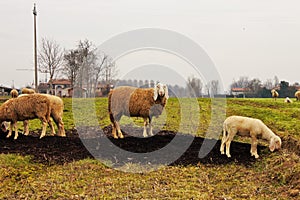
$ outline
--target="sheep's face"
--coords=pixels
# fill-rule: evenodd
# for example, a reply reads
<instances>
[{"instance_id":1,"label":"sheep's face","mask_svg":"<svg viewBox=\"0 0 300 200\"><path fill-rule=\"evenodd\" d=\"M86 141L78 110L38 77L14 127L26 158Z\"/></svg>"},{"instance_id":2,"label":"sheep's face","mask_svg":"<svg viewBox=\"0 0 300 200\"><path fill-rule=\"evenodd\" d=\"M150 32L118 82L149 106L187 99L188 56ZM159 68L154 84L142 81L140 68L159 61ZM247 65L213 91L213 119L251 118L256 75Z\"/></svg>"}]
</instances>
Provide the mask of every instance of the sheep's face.
<instances>
[{"instance_id":1,"label":"sheep's face","mask_svg":"<svg viewBox=\"0 0 300 200\"><path fill-rule=\"evenodd\" d=\"M1 130L2 132L6 132L8 130L8 126L9 126L7 122L6 123L5 121L1 123Z\"/></svg>"},{"instance_id":2,"label":"sheep's face","mask_svg":"<svg viewBox=\"0 0 300 200\"><path fill-rule=\"evenodd\" d=\"M158 83L154 88L154 94L153 96L154 100L158 100L156 99L160 96L161 97L166 97L168 100L168 89L166 85L161 83Z\"/></svg>"},{"instance_id":3,"label":"sheep's face","mask_svg":"<svg viewBox=\"0 0 300 200\"><path fill-rule=\"evenodd\" d=\"M276 138L272 138L270 142L269 148L272 153L275 149L280 149L281 147L281 139L278 137L274 137Z\"/></svg>"}]
</instances>

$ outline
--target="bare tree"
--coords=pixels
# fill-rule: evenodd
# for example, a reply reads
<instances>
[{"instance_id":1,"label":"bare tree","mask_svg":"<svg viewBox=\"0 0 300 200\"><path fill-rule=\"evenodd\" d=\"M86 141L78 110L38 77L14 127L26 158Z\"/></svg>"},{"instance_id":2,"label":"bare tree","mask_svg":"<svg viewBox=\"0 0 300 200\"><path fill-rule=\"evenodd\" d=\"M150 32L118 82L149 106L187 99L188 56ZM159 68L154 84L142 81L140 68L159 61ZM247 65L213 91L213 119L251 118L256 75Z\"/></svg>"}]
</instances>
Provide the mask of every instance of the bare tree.
<instances>
[{"instance_id":1,"label":"bare tree","mask_svg":"<svg viewBox=\"0 0 300 200\"><path fill-rule=\"evenodd\" d=\"M273 82L272 79L267 79L265 83L264 82L264 87L269 90L272 90L270 89L274 88Z\"/></svg>"},{"instance_id":2,"label":"bare tree","mask_svg":"<svg viewBox=\"0 0 300 200\"><path fill-rule=\"evenodd\" d=\"M247 88L249 84L249 78L245 76L241 76L243 77L240 77L238 81L233 81L233 83L231 85L231 89L234 88Z\"/></svg>"},{"instance_id":3,"label":"bare tree","mask_svg":"<svg viewBox=\"0 0 300 200\"><path fill-rule=\"evenodd\" d=\"M276 75L274 78L274 84L275 88L277 86L279 86L280 82L278 77Z\"/></svg>"},{"instance_id":4,"label":"bare tree","mask_svg":"<svg viewBox=\"0 0 300 200\"><path fill-rule=\"evenodd\" d=\"M219 91L219 81L217 80L212 80L211 83L211 91L212 95L217 95Z\"/></svg>"},{"instance_id":5,"label":"bare tree","mask_svg":"<svg viewBox=\"0 0 300 200\"><path fill-rule=\"evenodd\" d=\"M208 96L210 96L211 86L211 82L209 82L205 85L205 89L206 91Z\"/></svg>"},{"instance_id":6,"label":"bare tree","mask_svg":"<svg viewBox=\"0 0 300 200\"><path fill-rule=\"evenodd\" d=\"M60 69L62 67L63 59L63 53L58 43L53 40L42 38L42 41L39 53L38 55L39 71L45 73L49 73L49 80L51 93L53 94L53 89L52 87L53 79L56 74Z\"/></svg>"},{"instance_id":7,"label":"bare tree","mask_svg":"<svg viewBox=\"0 0 300 200\"><path fill-rule=\"evenodd\" d=\"M71 82L71 86L73 89L74 85L74 84L77 79L78 73L79 73L80 63L78 60L79 55L78 57L79 52L76 50L70 50L69 52L65 53L64 57L65 63L63 70L65 75L66 75Z\"/></svg>"},{"instance_id":8,"label":"bare tree","mask_svg":"<svg viewBox=\"0 0 300 200\"><path fill-rule=\"evenodd\" d=\"M193 76L192 76L188 77L188 79L187 88L190 94L193 94L194 93L196 97L200 97L202 93L202 91L203 85L200 79Z\"/></svg>"},{"instance_id":9,"label":"bare tree","mask_svg":"<svg viewBox=\"0 0 300 200\"><path fill-rule=\"evenodd\" d=\"M255 78L251 80L250 79L248 87L250 91L254 94L258 93L258 92L261 87L261 81L259 79Z\"/></svg>"}]
</instances>

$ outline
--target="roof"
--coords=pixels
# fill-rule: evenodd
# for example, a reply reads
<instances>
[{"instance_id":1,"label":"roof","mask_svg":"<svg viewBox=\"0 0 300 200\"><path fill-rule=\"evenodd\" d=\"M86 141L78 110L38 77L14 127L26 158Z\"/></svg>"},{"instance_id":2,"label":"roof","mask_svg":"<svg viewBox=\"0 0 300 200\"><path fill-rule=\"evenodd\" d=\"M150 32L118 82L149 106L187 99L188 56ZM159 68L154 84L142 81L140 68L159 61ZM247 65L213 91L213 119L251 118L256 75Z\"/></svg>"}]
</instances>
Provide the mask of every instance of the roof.
<instances>
[{"instance_id":1,"label":"roof","mask_svg":"<svg viewBox=\"0 0 300 200\"><path fill-rule=\"evenodd\" d=\"M250 90L247 88L232 88L231 91L234 92L246 92Z\"/></svg>"},{"instance_id":2,"label":"roof","mask_svg":"<svg viewBox=\"0 0 300 200\"><path fill-rule=\"evenodd\" d=\"M71 81L67 79L53 79L52 84L59 85L71 85ZM50 84L49 81L48 84Z\"/></svg>"}]
</instances>

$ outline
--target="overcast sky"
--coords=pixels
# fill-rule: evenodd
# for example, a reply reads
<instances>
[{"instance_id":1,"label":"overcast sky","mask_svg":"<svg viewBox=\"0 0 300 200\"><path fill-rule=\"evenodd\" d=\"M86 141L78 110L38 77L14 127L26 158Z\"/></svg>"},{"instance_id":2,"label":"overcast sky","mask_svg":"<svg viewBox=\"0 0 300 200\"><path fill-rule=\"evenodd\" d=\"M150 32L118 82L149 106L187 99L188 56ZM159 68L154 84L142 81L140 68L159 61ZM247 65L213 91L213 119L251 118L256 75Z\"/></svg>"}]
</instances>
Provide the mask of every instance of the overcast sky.
<instances>
[{"instance_id":1,"label":"overcast sky","mask_svg":"<svg viewBox=\"0 0 300 200\"><path fill-rule=\"evenodd\" d=\"M227 90L230 83L241 76L247 76L251 78L258 78L263 81L269 78L273 79L275 75L281 80L285 80L292 83L299 82L300 62L300 6L298 1L268 0L226 0L222 1L210 0L205 1L197 0L182 1L168 0L84 0L39 0L33 1L29 0L0 0L0 57L0 85L11 86L13 82L16 87L22 87L33 82L33 71L21 71L16 69L33 69L33 16L32 11L34 2L37 4L38 39L45 38L56 40L65 49L71 49L75 47L79 40L89 39L97 46L114 36L129 31L142 28L155 28L171 30L188 37L199 45L207 54L214 63L223 81L225 90ZM131 55L131 59L124 57L117 61L117 65L120 69L119 77L125 77L137 73L125 69L136 59L143 60L143 56L147 57L147 53ZM189 73L194 74L187 66L181 65L185 70L184 76L177 67L172 70L176 73L186 78ZM142 68L150 63L135 62L131 66L137 66L135 70L139 71L138 63ZM158 66L166 62L158 60L163 55L157 55L155 62ZM46 75L40 74L39 79L44 80ZM165 67L172 68L172 62ZM174 78L170 77L170 82L174 83Z\"/></svg>"}]
</instances>

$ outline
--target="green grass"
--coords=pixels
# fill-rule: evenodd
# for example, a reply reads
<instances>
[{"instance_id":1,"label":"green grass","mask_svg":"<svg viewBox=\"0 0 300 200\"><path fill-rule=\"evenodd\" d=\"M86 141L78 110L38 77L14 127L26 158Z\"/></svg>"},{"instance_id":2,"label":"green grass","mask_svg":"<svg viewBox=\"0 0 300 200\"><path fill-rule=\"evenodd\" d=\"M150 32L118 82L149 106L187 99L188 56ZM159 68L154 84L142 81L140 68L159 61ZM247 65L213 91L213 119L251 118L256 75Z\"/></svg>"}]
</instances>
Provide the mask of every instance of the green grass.
<instances>
[{"instance_id":1,"label":"green grass","mask_svg":"<svg viewBox=\"0 0 300 200\"><path fill-rule=\"evenodd\" d=\"M61 165L55 165L49 166L33 162L30 157L12 154L6 155L0 153L0 199L139 199L265 199L282 199L299 198L300 182L300 160L298 155L291 151L288 147L289 142L286 138L292 137L296 142L300 139L300 101L292 104L285 104L279 98L276 103L271 99L227 99L226 115L240 115L259 118L263 121L275 132L284 138L285 146L281 151L271 153L266 149L266 153L251 166L246 166L235 163L220 165L205 165L201 163L188 166L161 166L158 170L148 173L133 174L112 169L94 159L87 159ZM168 102L165 113L161 117L154 119L155 127L164 130L179 131L204 136L209 127L211 119L211 99L197 99L198 108L195 107L194 102L190 103L188 99L170 99ZM64 124L66 129L73 129L77 123L81 125L88 125L86 118L97 116L91 124L98 123L102 128L110 124L107 112L107 98L87 99L79 99L73 106L79 110L76 123L73 121L72 99L65 98ZM127 125L142 126L142 120L138 118L131 118L123 117L121 126ZM197 122L190 120L194 113L182 114L189 109L200 111L200 116ZM31 120L30 125L30 130L41 130L41 125L38 120ZM197 129L192 132L187 132L191 130L186 124L196 125ZM129 164L123 168L139 168L138 164Z\"/></svg>"}]
</instances>

